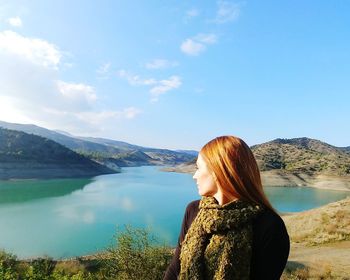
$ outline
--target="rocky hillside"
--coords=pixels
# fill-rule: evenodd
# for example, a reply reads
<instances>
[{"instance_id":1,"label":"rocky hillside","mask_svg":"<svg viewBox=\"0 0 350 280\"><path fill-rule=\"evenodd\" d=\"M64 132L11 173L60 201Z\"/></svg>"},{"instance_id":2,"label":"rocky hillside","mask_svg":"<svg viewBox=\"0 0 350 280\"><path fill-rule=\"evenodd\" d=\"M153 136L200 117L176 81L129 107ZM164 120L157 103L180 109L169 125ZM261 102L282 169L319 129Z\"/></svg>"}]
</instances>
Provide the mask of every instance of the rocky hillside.
<instances>
[{"instance_id":1,"label":"rocky hillside","mask_svg":"<svg viewBox=\"0 0 350 280\"><path fill-rule=\"evenodd\" d=\"M283 170L294 173L305 173L311 175L315 174L334 175L344 176L350 174L350 155L347 151L347 148L339 148L317 140L307 138L284 139L278 139L265 143L251 147L261 171L276 170L276 169Z\"/></svg>"},{"instance_id":2,"label":"rocky hillside","mask_svg":"<svg viewBox=\"0 0 350 280\"><path fill-rule=\"evenodd\" d=\"M87 177L110 173L114 173L112 170L89 159L49 139L38 136L17 131L0 128L0 179L21 178L53 178L66 177Z\"/></svg>"}]
</instances>

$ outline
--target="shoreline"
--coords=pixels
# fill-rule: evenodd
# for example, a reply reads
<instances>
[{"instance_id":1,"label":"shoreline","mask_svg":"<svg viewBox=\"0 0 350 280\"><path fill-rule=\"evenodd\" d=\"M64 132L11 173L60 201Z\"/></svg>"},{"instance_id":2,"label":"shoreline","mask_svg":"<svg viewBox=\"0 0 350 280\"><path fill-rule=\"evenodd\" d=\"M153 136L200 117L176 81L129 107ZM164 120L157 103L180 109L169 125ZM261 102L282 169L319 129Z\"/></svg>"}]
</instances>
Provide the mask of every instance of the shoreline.
<instances>
[{"instance_id":1,"label":"shoreline","mask_svg":"<svg viewBox=\"0 0 350 280\"><path fill-rule=\"evenodd\" d=\"M320 189L340 191L350 191L350 176L339 176L320 174L312 175L305 173L293 173L282 170L272 170L268 171L260 171L262 183L264 187L308 187ZM74 174L75 176L65 174L65 176L59 176L63 174L47 175L46 173L42 176L35 176L28 178L21 178L20 176L17 178L0 178L0 182L16 182L35 181L55 179L71 179L92 178L101 175L105 175L105 173L93 174ZM169 172L193 174L195 171L195 165L181 164L177 166L159 166L159 171L164 172ZM121 172L109 173L112 174L117 174Z\"/></svg>"},{"instance_id":2,"label":"shoreline","mask_svg":"<svg viewBox=\"0 0 350 280\"><path fill-rule=\"evenodd\" d=\"M85 255L68 257L64 258L57 258L46 255L38 256L26 257L22 258L17 256L17 260L21 262L30 262L37 259L48 258L56 262L67 262L90 261L92 262L99 258L102 258L108 255L108 251L102 250L89 254ZM349 203L350 197L349 195L347 198L336 201L314 208L297 212L283 212L279 213L279 214L286 224L289 219L295 219L295 217L308 217L308 213L312 214L315 213L322 212L323 209L333 209L335 205L343 204L345 203ZM326 243L330 245L330 246L338 241L332 241ZM169 246L170 249L174 249L176 247ZM0 252L5 250L0 248ZM294 242L293 244L299 244ZM11 254L11 252L7 252Z\"/></svg>"},{"instance_id":3,"label":"shoreline","mask_svg":"<svg viewBox=\"0 0 350 280\"><path fill-rule=\"evenodd\" d=\"M306 187L319 189L339 191L346 191L350 192L350 177L340 176L325 175L323 174L311 175L304 173L290 173L282 171L276 170L266 171L261 172L261 177L263 186L270 187L282 186L289 187Z\"/></svg>"},{"instance_id":4,"label":"shoreline","mask_svg":"<svg viewBox=\"0 0 350 280\"><path fill-rule=\"evenodd\" d=\"M272 170L268 171L260 171L262 183L264 187L308 187L320 189L339 191L350 191L350 176L339 176L320 174L314 175L310 175L306 173L293 173L280 170ZM178 166L161 168L160 171L164 172L168 172L185 173L192 174L196 171L194 165L188 165L184 164Z\"/></svg>"}]
</instances>

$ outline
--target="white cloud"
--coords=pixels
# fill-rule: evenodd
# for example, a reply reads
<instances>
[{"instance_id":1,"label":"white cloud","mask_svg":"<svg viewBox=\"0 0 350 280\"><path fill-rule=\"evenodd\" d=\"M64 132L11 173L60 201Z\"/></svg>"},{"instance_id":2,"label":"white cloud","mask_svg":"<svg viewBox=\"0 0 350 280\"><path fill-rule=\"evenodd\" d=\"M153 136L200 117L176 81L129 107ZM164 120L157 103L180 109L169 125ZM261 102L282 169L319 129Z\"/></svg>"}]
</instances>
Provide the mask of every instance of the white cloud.
<instances>
[{"instance_id":1,"label":"white cloud","mask_svg":"<svg viewBox=\"0 0 350 280\"><path fill-rule=\"evenodd\" d=\"M153 85L157 83L158 82L154 79L153 78L149 79L143 79L137 75L134 75L123 69L121 70L119 70L118 73L119 77L124 78L127 80L130 85L135 85L133 86L140 85Z\"/></svg>"},{"instance_id":2,"label":"white cloud","mask_svg":"<svg viewBox=\"0 0 350 280\"><path fill-rule=\"evenodd\" d=\"M165 80L160 80L157 85L150 90L152 97L151 101L154 102L158 101L159 96L169 91L177 88L181 86L182 83L180 77L176 76L171 76L169 79Z\"/></svg>"},{"instance_id":3,"label":"white cloud","mask_svg":"<svg viewBox=\"0 0 350 280\"><path fill-rule=\"evenodd\" d=\"M111 64L112 63L108 62L103 64L96 70L96 71L98 75L98 78L103 79L108 79L109 77L109 75Z\"/></svg>"},{"instance_id":4,"label":"white cloud","mask_svg":"<svg viewBox=\"0 0 350 280\"><path fill-rule=\"evenodd\" d=\"M93 112L81 112L74 114L77 118L87 122L92 125L99 125L106 121L111 120L130 119L134 118L142 112L138 109L134 107L129 107L119 111L111 111L105 110L107 111Z\"/></svg>"},{"instance_id":5,"label":"white cloud","mask_svg":"<svg viewBox=\"0 0 350 280\"><path fill-rule=\"evenodd\" d=\"M217 36L214 34L207 34L201 33L191 38L186 39L180 46L181 51L188 55L195 56L199 55L200 54L206 50L207 46L207 45L216 43L217 41Z\"/></svg>"},{"instance_id":6,"label":"white cloud","mask_svg":"<svg viewBox=\"0 0 350 280\"><path fill-rule=\"evenodd\" d=\"M179 63L175 61L171 61L164 59L154 59L153 61L146 63L145 67L148 69L163 69L177 66L178 64Z\"/></svg>"},{"instance_id":7,"label":"white cloud","mask_svg":"<svg viewBox=\"0 0 350 280\"><path fill-rule=\"evenodd\" d=\"M111 64L110 62L106 63L105 63L101 65L97 71L99 73L104 74L108 72L110 68Z\"/></svg>"},{"instance_id":8,"label":"white cloud","mask_svg":"<svg viewBox=\"0 0 350 280\"><path fill-rule=\"evenodd\" d=\"M97 100L97 97L94 88L91 86L80 83L78 84L71 83L67 83L63 81L57 80L56 84L60 93L61 93L63 97L69 99L70 101L77 100L84 100L90 104Z\"/></svg>"},{"instance_id":9,"label":"white cloud","mask_svg":"<svg viewBox=\"0 0 350 280\"><path fill-rule=\"evenodd\" d=\"M172 76L167 79L159 80L157 80L153 78L147 79L143 79L137 75L134 75L130 73L125 70L120 70L118 73L119 77L126 79L130 85L135 86L151 86L150 90L149 91L151 94L151 101L153 102L158 101L158 97L162 94L163 94L169 91L180 87L182 83L180 77L178 76Z\"/></svg>"},{"instance_id":10,"label":"white cloud","mask_svg":"<svg viewBox=\"0 0 350 280\"><path fill-rule=\"evenodd\" d=\"M240 4L230 2L226 1L219 1L217 2L218 8L216 14L216 19L215 17L214 22L220 24L232 21L237 20L240 15Z\"/></svg>"},{"instance_id":11,"label":"white cloud","mask_svg":"<svg viewBox=\"0 0 350 280\"><path fill-rule=\"evenodd\" d=\"M22 27L22 22L21 18L17 16L18 17L14 17L10 18L7 20L9 24L15 27Z\"/></svg>"},{"instance_id":12,"label":"white cloud","mask_svg":"<svg viewBox=\"0 0 350 280\"><path fill-rule=\"evenodd\" d=\"M137 108L133 107L127 107L129 108L125 108L122 112L122 116L123 116L128 119L132 119L136 117L136 116L142 112L142 111Z\"/></svg>"},{"instance_id":13,"label":"white cloud","mask_svg":"<svg viewBox=\"0 0 350 280\"><path fill-rule=\"evenodd\" d=\"M188 10L187 9L186 14L187 18L191 18L196 17L199 15L199 10L195 8L193 8Z\"/></svg>"},{"instance_id":14,"label":"white cloud","mask_svg":"<svg viewBox=\"0 0 350 280\"><path fill-rule=\"evenodd\" d=\"M205 44L213 44L217 42L217 36L215 34L209 33L211 34L205 34L201 33L197 35L194 38L195 40Z\"/></svg>"},{"instance_id":15,"label":"white cloud","mask_svg":"<svg viewBox=\"0 0 350 280\"><path fill-rule=\"evenodd\" d=\"M45 40L23 36L11 31L2 31L0 36L0 120L12 122L34 123L45 127L64 130L76 134L95 134L107 128L112 130L116 121L135 118L141 111L133 107L116 109L108 108L99 101L95 88L90 84L63 81L59 77L59 67L62 63L62 54L57 47Z\"/></svg>"},{"instance_id":16,"label":"white cloud","mask_svg":"<svg viewBox=\"0 0 350 280\"><path fill-rule=\"evenodd\" d=\"M48 42L44 40L35 38L28 38L21 35L15 32L7 30L7 31L0 32L0 52L5 52L19 56L28 60L36 64L48 67L56 68L60 62L62 55L61 51L55 45Z\"/></svg>"},{"instance_id":17,"label":"white cloud","mask_svg":"<svg viewBox=\"0 0 350 280\"><path fill-rule=\"evenodd\" d=\"M9 122L18 123L33 123L33 120L25 116L23 116L21 111L13 105L13 101L11 97L3 96L0 95L0 120Z\"/></svg>"},{"instance_id":18,"label":"white cloud","mask_svg":"<svg viewBox=\"0 0 350 280\"><path fill-rule=\"evenodd\" d=\"M206 48L206 47L204 44L193 41L195 40L190 39L186 39L181 45L180 47L181 51L188 55L196 56L203 52Z\"/></svg>"}]
</instances>

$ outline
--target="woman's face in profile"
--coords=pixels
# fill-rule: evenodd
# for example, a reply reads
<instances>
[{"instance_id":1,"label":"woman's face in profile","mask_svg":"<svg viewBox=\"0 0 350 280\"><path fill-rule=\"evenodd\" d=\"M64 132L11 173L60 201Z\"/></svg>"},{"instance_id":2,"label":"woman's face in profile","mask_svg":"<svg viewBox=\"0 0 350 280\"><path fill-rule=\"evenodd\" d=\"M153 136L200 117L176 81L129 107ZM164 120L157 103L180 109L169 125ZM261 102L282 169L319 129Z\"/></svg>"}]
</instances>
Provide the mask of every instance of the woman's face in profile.
<instances>
[{"instance_id":1,"label":"woman's face in profile","mask_svg":"<svg viewBox=\"0 0 350 280\"><path fill-rule=\"evenodd\" d=\"M197 165L197 169L193 177L196 181L199 195L204 196L213 196L217 193L218 189L217 185L214 179L213 173L212 172L208 167L205 161L201 155L199 153L196 164Z\"/></svg>"}]
</instances>

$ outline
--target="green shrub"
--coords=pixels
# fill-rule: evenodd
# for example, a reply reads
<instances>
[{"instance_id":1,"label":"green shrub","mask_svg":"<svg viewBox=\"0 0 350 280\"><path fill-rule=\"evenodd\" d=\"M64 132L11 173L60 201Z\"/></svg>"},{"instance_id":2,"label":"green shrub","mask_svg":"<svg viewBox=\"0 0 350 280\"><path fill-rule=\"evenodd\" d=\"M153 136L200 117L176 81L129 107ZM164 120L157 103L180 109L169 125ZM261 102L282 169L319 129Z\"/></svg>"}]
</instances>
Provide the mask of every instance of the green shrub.
<instances>
[{"instance_id":1,"label":"green shrub","mask_svg":"<svg viewBox=\"0 0 350 280\"><path fill-rule=\"evenodd\" d=\"M3 280L14 280L19 279L19 276L17 270L16 272L17 264L17 260L16 256L13 255L5 252L4 251L0 251L0 279Z\"/></svg>"},{"instance_id":2,"label":"green shrub","mask_svg":"<svg viewBox=\"0 0 350 280\"><path fill-rule=\"evenodd\" d=\"M50 258L39 258L37 259L36 259L31 262L26 274L26 279L31 280L52 280L54 279L51 275L55 267L55 261L54 261Z\"/></svg>"},{"instance_id":3,"label":"green shrub","mask_svg":"<svg viewBox=\"0 0 350 280\"><path fill-rule=\"evenodd\" d=\"M125 226L125 231L117 230L114 244L110 245L105 252L97 256L86 258L78 258L77 260L60 262L49 258L38 258L31 261L18 261L16 256L0 251L0 280L106 280L110 279L117 280L153 280L162 279L165 271L172 257L173 253L169 247L160 245L154 237L150 235L149 230L133 228L130 226Z\"/></svg>"},{"instance_id":4,"label":"green shrub","mask_svg":"<svg viewBox=\"0 0 350 280\"><path fill-rule=\"evenodd\" d=\"M116 243L107 248L107 255L101 258L102 265L102 269L105 279L131 280L135 279L152 280L162 279L166 268L168 265L172 256L172 252L168 247L156 245L156 241L154 237L150 235L148 230L142 229L136 229L126 225L124 233L120 231L116 236Z\"/></svg>"}]
</instances>

